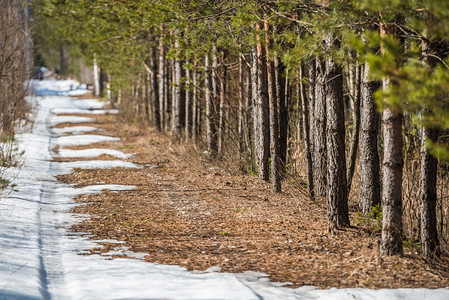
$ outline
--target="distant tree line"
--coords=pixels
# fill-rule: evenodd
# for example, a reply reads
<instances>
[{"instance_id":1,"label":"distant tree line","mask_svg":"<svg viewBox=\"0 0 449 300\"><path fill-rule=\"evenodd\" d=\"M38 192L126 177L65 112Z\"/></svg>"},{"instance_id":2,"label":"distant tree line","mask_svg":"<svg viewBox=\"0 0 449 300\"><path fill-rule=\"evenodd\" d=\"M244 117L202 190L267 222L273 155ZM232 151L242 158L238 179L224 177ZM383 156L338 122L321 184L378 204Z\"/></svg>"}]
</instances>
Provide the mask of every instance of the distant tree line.
<instances>
[{"instance_id":1,"label":"distant tree line","mask_svg":"<svg viewBox=\"0 0 449 300\"><path fill-rule=\"evenodd\" d=\"M34 4L35 24L34 38L38 52L45 59L45 49L69 49L72 58L81 57L90 62L95 56L102 73L111 77L112 96L132 118L151 123L157 130L170 134L175 143L196 143L204 148L211 157L238 161L242 170L257 173L261 180L272 181L273 191L280 192L282 180L295 170L303 179L310 196L318 201L327 201L330 232L350 225L348 198L351 193L361 213L367 215L376 207L382 206L381 253L387 255L402 254L404 238L418 238L425 256L437 255L448 246L448 207L447 146L449 78L448 58L449 2L442 0L403 1L356 0L342 1L221 1L187 0L148 1L36 0Z\"/></svg>"}]
</instances>

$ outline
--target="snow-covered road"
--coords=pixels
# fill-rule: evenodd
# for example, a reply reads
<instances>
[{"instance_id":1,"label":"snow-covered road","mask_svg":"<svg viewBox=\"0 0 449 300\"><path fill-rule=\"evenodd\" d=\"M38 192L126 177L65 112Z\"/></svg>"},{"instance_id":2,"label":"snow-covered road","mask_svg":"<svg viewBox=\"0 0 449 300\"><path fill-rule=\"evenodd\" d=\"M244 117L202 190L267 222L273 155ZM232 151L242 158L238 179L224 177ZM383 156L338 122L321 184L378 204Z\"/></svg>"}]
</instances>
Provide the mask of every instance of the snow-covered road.
<instances>
[{"instance_id":1,"label":"snow-covered road","mask_svg":"<svg viewBox=\"0 0 449 300\"><path fill-rule=\"evenodd\" d=\"M65 163L51 162L55 155L52 151L54 146L64 147L110 140L114 138L88 134L93 127L82 127L51 129L55 124L70 122L74 123L87 121L75 116L56 116L57 113L90 113L93 120L96 114L104 112L100 110L102 103L95 100L76 100L68 95L82 92L69 90L78 84L73 81L58 81L48 79L34 84L36 90L47 96L37 96L30 99L36 108L34 125L17 137L20 149L25 151L23 167L19 170L9 170L8 177L14 178L19 190L6 193L0 201L0 299L249 299L444 299L449 299L449 289L428 290L424 289L373 290L363 289L343 289L317 290L312 287L290 289L271 282L262 274L251 272L240 274L219 273L212 270L204 272L189 272L181 267L147 263L140 259L144 254L135 254L136 259L111 259L106 255L80 255L88 249L99 246L93 242L69 232L70 226L84 217L73 215L68 211L74 206L73 197L80 194L97 193L104 189L115 190L133 189L133 186L109 185L98 185L77 189L57 182L54 175L71 173L73 168L139 167L127 162L117 161L104 161ZM74 152L66 149L59 155L94 157L108 152L119 158L126 158L125 154L107 149ZM116 254L124 253L127 249L117 242Z\"/></svg>"}]
</instances>

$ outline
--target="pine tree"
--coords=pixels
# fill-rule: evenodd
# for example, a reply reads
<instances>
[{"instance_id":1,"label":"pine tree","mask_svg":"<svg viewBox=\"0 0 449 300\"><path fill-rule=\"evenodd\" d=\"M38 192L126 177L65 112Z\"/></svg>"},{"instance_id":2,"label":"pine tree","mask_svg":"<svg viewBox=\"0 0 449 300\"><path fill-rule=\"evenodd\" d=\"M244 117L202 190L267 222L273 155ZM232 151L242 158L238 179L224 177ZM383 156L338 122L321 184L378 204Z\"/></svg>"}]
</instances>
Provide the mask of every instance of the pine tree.
<instances>
[{"instance_id":1,"label":"pine tree","mask_svg":"<svg viewBox=\"0 0 449 300\"><path fill-rule=\"evenodd\" d=\"M362 69L363 75L361 81L361 111L360 146L360 176L359 199L359 207L363 214L368 214L375 206L379 205L381 201L380 194L380 176L378 146L378 127L379 118L374 99L374 93L379 87L378 83L369 79L369 66L365 63Z\"/></svg>"}]
</instances>

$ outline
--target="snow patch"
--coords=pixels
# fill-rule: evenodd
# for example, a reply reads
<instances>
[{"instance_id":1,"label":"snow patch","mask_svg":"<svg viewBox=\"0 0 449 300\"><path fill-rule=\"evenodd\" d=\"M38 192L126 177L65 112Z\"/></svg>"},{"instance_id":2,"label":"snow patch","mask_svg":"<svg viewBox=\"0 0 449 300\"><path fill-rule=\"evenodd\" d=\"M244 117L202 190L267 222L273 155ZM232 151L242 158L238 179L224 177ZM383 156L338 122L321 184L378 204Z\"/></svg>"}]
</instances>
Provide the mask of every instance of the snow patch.
<instances>
[{"instance_id":1,"label":"snow patch","mask_svg":"<svg viewBox=\"0 0 449 300\"><path fill-rule=\"evenodd\" d=\"M115 109L105 109L107 110L99 109L71 108L56 108L52 110L52 113L57 114L92 114L96 115L101 114L117 114L119 110Z\"/></svg>"},{"instance_id":2,"label":"snow patch","mask_svg":"<svg viewBox=\"0 0 449 300\"><path fill-rule=\"evenodd\" d=\"M93 194L99 193L105 190L116 191L126 191L131 190L136 188L136 186L130 185L116 185L110 184L108 185L92 185L81 188L75 188L65 185L59 185L56 187L55 194L58 197L74 197L78 195Z\"/></svg>"},{"instance_id":3,"label":"snow patch","mask_svg":"<svg viewBox=\"0 0 449 300\"><path fill-rule=\"evenodd\" d=\"M49 118L48 123L49 126L55 126L59 124L66 123L81 123L94 122L97 120L94 118L85 117L77 116L53 116Z\"/></svg>"},{"instance_id":4,"label":"snow patch","mask_svg":"<svg viewBox=\"0 0 449 300\"><path fill-rule=\"evenodd\" d=\"M88 161L83 161L63 162L57 163L53 162L51 163L57 165L51 169L51 174L58 175L68 174L72 173L74 169L99 169L122 168L131 168L135 169L142 168L142 166L130 162L124 161L119 161L97 160L92 160Z\"/></svg>"},{"instance_id":5,"label":"snow patch","mask_svg":"<svg viewBox=\"0 0 449 300\"><path fill-rule=\"evenodd\" d=\"M121 140L119 138L115 137L106 136L100 135L71 135L69 136L65 136L54 138L51 143L55 146L67 147L68 146L76 146L89 145L94 143L103 142L108 142Z\"/></svg>"},{"instance_id":6,"label":"snow patch","mask_svg":"<svg viewBox=\"0 0 449 300\"><path fill-rule=\"evenodd\" d=\"M56 128L52 128L51 131L57 135L75 134L79 134L87 132L97 131L101 131L102 129L90 126L71 126L73 127Z\"/></svg>"},{"instance_id":7,"label":"snow patch","mask_svg":"<svg viewBox=\"0 0 449 300\"><path fill-rule=\"evenodd\" d=\"M133 156L132 154L127 154L117 150L105 149L94 148L94 149L73 150L69 149L59 149L58 152L57 156L59 157L74 158L82 158L80 157L88 158L97 157L103 155L108 155L123 159L125 159L129 158Z\"/></svg>"},{"instance_id":8,"label":"snow patch","mask_svg":"<svg viewBox=\"0 0 449 300\"><path fill-rule=\"evenodd\" d=\"M72 102L75 107L81 109L89 110L100 109L104 107L106 105L110 102L100 101L96 99L82 99L80 100L73 100Z\"/></svg>"},{"instance_id":9,"label":"snow patch","mask_svg":"<svg viewBox=\"0 0 449 300\"><path fill-rule=\"evenodd\" d=\"M37 95L42 97L55 96L69 96L82 95L88 92L86 84L81 84L74 80L57 80L53 78L48 78L45 80L30 80L30 88L33 93Z\"/></svg>"}]
</instances>

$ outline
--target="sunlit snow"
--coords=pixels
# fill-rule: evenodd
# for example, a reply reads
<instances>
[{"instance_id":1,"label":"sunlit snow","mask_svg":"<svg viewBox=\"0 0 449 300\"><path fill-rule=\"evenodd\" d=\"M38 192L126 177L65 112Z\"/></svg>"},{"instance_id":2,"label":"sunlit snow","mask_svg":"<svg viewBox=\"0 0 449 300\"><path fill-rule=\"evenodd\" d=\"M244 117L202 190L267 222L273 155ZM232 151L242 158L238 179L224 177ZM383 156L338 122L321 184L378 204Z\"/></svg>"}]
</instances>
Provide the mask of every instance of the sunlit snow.
<instances>
[{"instance_id":1,"label":"sunlit snow","mask_svg":"<svg viewBox=\"0 0 449 300\"><path fill-rule=\"evenodd\" d=\"M59 124L66 123L80 123L91 122L95 122L95 118L84 117L80 116L61 116L57 115L59 116L52 116L47 120L46 120L48 125L51 126L55 126Z\"/></svg>"},{"instance_id":2,"label":"sunlit snow","mask_svg":"<svg viewBox=\"0 0 449 300\"><path fill-rule=\"evenodd\" d=\"M58 152L57 156L62 157L72 158L77 157L84 157L88 158L95 157L103 155L108 155L123 159L129 158L132 157L132 154L128 154L124 153L121 151L109 149L99 149L101 148L88 149L76 150L66 149L63 148L58 150Z\"/></svg>"},{"instance_id":3,"label":"sunlit snow","mask_svg":"<svg viewBox=\"0 0 449 300\"><path fill-rule=\"evenodd\" d=\"M52 128L51 131L57 135L62 135L71 133L72 134L79 134L87 132L97 131L101 131L102 129L90 126L68 126L70 127L56 128Z\"/></svg>"},{"instance_id":4,"label":"sunlit snow","mask_svg":"<svg viewBox=\"0 0 449 300\"><path fill-rule=\"evenodd\" d=\"M62 147L73 146L89 145L91 144L101 142L106 142L115 141L119 140L119 138L107 136L99 135L68 135L70 136L65 136L59 137L52 139L51 143L55 145L64 146Z\"/></svg>"},{"instance_id":5,"label":"sunlit snow","mask_svg":"<svg viewBox=\"0 0 449 300\"><path fill-rule=\"evenodd\" d=\"M108 109L104 110L94 109L88 109L88 110L80 108L56 108L52 110L52 113L57 114L105 114L117 114L119 110L115 109Z\"/></svg>"}]
</instances>

